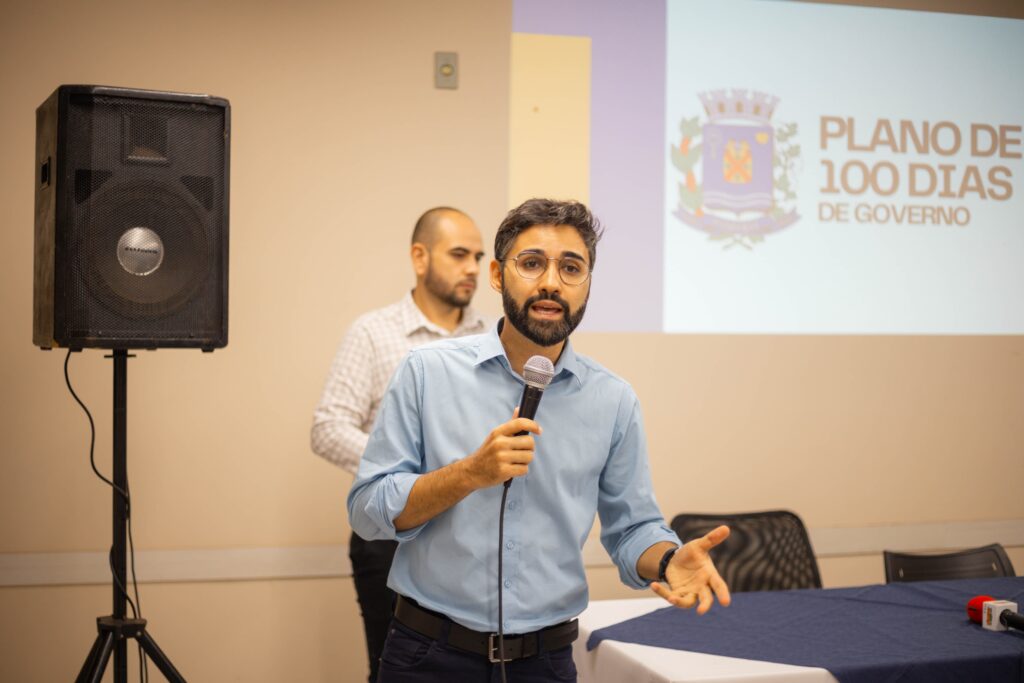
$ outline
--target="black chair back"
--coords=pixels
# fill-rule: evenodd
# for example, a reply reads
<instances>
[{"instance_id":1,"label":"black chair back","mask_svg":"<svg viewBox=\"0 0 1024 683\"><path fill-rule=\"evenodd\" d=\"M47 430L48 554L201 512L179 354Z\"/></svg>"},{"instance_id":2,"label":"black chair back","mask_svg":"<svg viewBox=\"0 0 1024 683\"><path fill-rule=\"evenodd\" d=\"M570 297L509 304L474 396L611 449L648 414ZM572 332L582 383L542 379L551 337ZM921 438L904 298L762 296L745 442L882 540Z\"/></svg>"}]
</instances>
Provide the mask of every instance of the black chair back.
<instances>
[{"instance_id":1,"label":"black chair back","mask_svg":"<svg viewBox=\"0 0 1024 683\"><path fill-rule=\"evenodd\" d=\"M883 551L886 583L975 578L1008 577L1015 576L1014 568L1003 547L997 543L985 546L956 552L939 554L920 554Z\"/></svg>"},{"instance_id":2,"label":"black chair back","mask_svg":"<svg viewBox=\"0 0 1024 683\"><path fill-rule=\"evenodd\" d=\"M721 524L730 525L731 533L728 539L710 552L718 570L733 592L818 588L822 587L819 568L804 524L796 514L783 510L728 514L707 514L685 513L677 515L670 524L683 543L699 537Z\"/></svg>"}]
</instances>

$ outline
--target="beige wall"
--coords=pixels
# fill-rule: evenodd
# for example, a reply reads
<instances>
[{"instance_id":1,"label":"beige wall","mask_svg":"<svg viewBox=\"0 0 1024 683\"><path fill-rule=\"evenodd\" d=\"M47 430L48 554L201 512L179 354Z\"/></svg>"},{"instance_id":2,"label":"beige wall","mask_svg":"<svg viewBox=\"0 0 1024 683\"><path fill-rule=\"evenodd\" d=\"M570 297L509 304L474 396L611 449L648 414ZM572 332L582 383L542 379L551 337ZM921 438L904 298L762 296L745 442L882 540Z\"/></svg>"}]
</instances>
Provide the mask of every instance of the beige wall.
<instances>
[{"instance_id":1,"label":"beige wall","mask_svg":"<svg viewBox=\"0 0 1024 683\"><path fill-rule=\"evenodd\" d=\"M110 536L110 494L89 472L87 422L62 385L63 351L44 353L31 347L33 110L61 83L89 83L208 93L229 98L233 106L229 347L211 354L169 350L141 354L129 363L129 459L137 548L156 549L304 546L348 543L343 504L350 477L310 453L307 431L331 356L344 329L359 312L395 301L414 283L406 256L413 221L427 207L442 203L462 207L481 223L487 243L506 208L510 2L445 1L184 2L6 2L0 14L0 203L4 208L0 299L7 324L0 326L3 396L0 495L0 553L106 550ZM279 681L356 680L365 670L361 628L350 579L143 585L142 600L155 636L190 680ZM19 620L0 646L0 681L66 681L75 674L94 636L94 617L110 610L109 587L0 588L0 613ZM95 350L72 357L71 378L98 420L97 459L101 471L110 472L111 363ZM458 51L462 73L458 91L433 89L433 52Z\"/></svg>"},{"instance_id":2,"label":"beige wall","mask_svg":"<svg viewBox=\"0 0 1024 683\"><path fill-rule=\"evenodd\" d=\"M479 220L488 243L508 204L510 2L382 2L182 2L157 6L125 2L22 2L6 3L0 17L0 198L6 225L0 236L0 307L8 323L0 327L3 406L0 416L0 558L107 549L111 498L87 467L87 422L62 385L63 351L44 353L30 346L34 109L60 83L91 83L201 92L227 97L233 102L230 345L210 356L191 351L142 352L129 366L129 457L137 547L143 551L334 546L348 542L343 502L350 478L308 451L308 426L330 357L343 330L359 312L396 300L412 283L404 255L412 222L422 209L441 202L462 207ZM985 483L1024 482L1024 338L672 336L581 334L576 345L633 382L643 402L659 499L665 512L788 507L798 511L812 528L868 530L910 524L1024 519L1020 496L981 496ZM340 578L142 584L142 601L154 635L191 681L356 680L364 674L363 647L351 580ZM93 637L93 617L109 611L109 585L0 587L0 611L9 622L0 652L0 680L65 681L78 669ZM111 364L94 350L72 358L72 379L97 418L97 464L109 473ZM862 552L822 560L828 586L881 580L878 554ZM430 74L434 50L458 50L462 72L458 91L433 90ZM593 597L625 595L610 568L591 569ZM497 297L482 288L478 303L496 314ZM1019 570L1024 553L1013 548Z\"/></svg>"}]
</instances>

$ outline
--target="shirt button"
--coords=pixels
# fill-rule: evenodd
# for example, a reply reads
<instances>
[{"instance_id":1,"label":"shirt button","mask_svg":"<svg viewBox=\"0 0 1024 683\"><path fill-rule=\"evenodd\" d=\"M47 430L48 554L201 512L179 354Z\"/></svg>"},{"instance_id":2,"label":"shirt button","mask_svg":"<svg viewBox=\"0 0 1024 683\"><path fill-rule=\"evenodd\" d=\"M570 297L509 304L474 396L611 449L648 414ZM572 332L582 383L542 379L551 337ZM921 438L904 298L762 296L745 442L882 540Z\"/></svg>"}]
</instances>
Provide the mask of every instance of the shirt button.
<instances>
[{"instance_id":1,"label":"shirt button","mask_svg":"<svg viewBox=\"0 0 1024 683\"><path fill-rule=\"evenodd\" d=\"M512 584L511 580L509 579L505 579L504 581L504 585L506 588L510 588Z\"/></svg>"},{"instance_id":2,"label":"shirt button","mask_svg":"<svg viewBox=\"0 0 1024 683\"><path fill-rule=\"evenodd\" d=\"M510 510L514 510L517 506L517 505L516 501L510 501L508 504L508 509Z\"/></svg>"},{"instance_id":3,"label":"shirt button","mask_svg":"<svg viewBox=\"0 0 1024 683\"><path fill-rule=\"evenodd\" d=\"M515 546L513 542L509 541L507 542L506 543L506 548L510 550L514 549Z\"/></svg>"}]
</instances>

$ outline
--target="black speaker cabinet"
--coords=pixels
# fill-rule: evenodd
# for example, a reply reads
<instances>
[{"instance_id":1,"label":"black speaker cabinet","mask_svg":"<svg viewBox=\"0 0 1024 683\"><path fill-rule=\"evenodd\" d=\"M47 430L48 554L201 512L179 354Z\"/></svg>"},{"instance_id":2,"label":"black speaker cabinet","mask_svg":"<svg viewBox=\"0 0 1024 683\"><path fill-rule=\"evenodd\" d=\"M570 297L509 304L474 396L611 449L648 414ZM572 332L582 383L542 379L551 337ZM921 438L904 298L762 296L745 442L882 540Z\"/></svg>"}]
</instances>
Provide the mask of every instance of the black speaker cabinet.
<instances>
[{"instance_id":1,"label":"black speaker cabinet","mask_svg":"<svg viewBox=\"0 0 1024 683\"><path fill-rule=\"evenodd\" d=\"M154 349L164 347L194 347L209 351L227 345L228 237L228 205L230 106L226 100L212 96L81 85L62 85L36 111L34 302L33 343L43 348Z\"/></svg>"}]
</instances>

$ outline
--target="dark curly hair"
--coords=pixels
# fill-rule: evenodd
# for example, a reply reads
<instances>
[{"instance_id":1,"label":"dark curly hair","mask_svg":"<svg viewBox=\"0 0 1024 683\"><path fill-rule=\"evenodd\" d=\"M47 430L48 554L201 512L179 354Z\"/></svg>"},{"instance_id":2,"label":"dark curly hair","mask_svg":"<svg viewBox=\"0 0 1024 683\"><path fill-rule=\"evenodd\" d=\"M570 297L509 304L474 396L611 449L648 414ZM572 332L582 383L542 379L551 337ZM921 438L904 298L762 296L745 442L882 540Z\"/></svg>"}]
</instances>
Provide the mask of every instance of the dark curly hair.
<instances>
[{"instance_id":1,"label":"dark curly hair","mask_svg":"<svg viewBox=\"0 0 1024 683\"><path fill-rule=\"evenodd\" d=\"M567 225L576 229L588 250L590 267L592 271L596 258L596 246L601 236L602 228L597 220L585 205L574 200L562 201L534 197L510 211L500 225L495 236L494 251L496 260L505 261L512 244L521 232L538 225Z\"/></svg>"}]
</instances>

